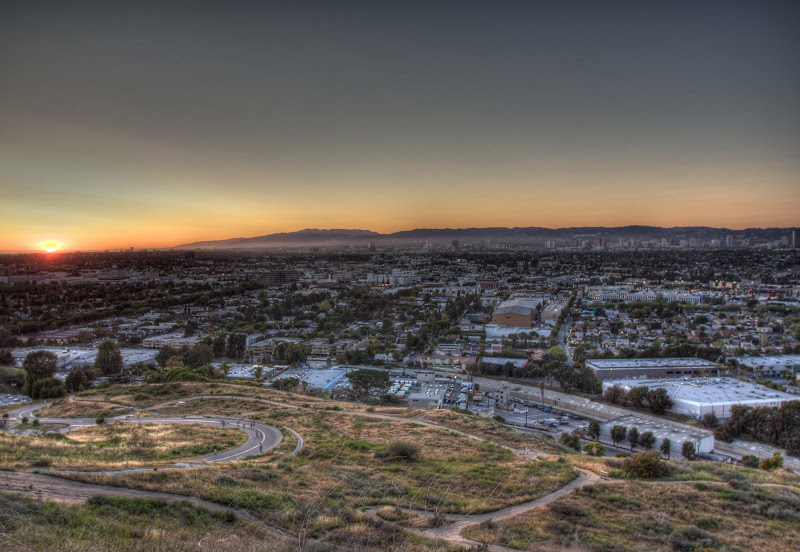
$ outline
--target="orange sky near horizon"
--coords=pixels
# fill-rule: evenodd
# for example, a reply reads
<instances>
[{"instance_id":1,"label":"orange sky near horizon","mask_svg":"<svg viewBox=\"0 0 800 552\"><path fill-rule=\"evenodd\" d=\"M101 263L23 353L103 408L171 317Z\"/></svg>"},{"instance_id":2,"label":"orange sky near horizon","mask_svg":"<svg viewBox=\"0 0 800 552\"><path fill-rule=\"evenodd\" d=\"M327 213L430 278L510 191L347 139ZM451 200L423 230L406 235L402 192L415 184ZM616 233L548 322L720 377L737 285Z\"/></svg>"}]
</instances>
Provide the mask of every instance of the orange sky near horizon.
<instances>
[{"instance_id":1,"label":"orange sky near horizon","mask_svg":"<svg viewBox=\"0 0 800 552\"><path fill-rule=\"evenodd\" d=\"M43 250L45 241L57 241L61 250L164 248L194 242L320 228L366 229L384 233L418 228L627 226L800 227L800 112L797 100L800 78L799 2L629 2L608 3L511 2L296 3L193 2L191 7L163 2L114 3L20 2L0 5L0 251Z\"/></svg>"},{"instance_id":2,"label":"orange sky near horizon","mask_svg":"<svg viewBox=\"0 0 800 552\"><path fill-rule=\"evenodd\" d=\"M763 176L757 171L740 170L730 174L706 170L692 174L677 170L656 178L636 171L615 170L519 174L469 175L439 170L424 174L401 174L380 188L372 191L370 181L334 181L305 194L303 181L296 180L281 188L259 189L257 183L240 182L221 189L200 178L183 187L151 180L150 184L116 189L113 193L47 194L37 185L12 190L0 211L0 251L42 250L44 241L55 240L61 250L90 250L170 247L190 242L254 236L312 228L366 229L384 233L417 228L443 228L537 226L546 227L651 225L656 226L707 226L740 229L751 227L792 227L799 223L795 206L800 204L800 187L794 185L794 170Z\"/></svg>"}]
</instances>

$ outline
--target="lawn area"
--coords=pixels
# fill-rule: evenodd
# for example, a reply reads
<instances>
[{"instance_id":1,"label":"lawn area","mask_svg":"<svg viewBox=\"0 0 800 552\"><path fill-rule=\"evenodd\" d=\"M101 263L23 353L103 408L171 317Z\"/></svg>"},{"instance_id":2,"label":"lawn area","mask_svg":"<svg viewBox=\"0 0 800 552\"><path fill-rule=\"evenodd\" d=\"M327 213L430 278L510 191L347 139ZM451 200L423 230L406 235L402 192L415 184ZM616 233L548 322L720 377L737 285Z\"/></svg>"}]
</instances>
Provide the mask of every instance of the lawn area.
<instances>
[{"instance_id":1,"label":"lawn area","mask_svg":"<svg viewBox=\"0 0 800 552\"><path fill-rule=\"evenodd\" d=\"M215 447L220 451L233 448L246 442L247 437L245 433L234 428L226 428L197 424L123 424L94 426L75 430L65 434L54 432L40 432L36 435L19 435L8 432L0 432L0 469L14 470L35 467L44 467L62 469L94 470L171 464L176 460L209 454Z\"/></svg>"},{"instance_id":2,"label":"lawn area","mask_svg":"<svg viewBox=\"0 0 800 552\"><path fill-rule=\"evenodd\" d=\"M749 550L794 551L800 548L800 494L793 490L775 487L756 487L745 481L733 481L727 484L660 484L640 482L607 483L590 486L541 508L508 520L484 523L467 528L463 535L475 540L522 550L582 550L622 552L642 550L665 551L718 550L722 551Z\"/></svg>"}]
</instances>

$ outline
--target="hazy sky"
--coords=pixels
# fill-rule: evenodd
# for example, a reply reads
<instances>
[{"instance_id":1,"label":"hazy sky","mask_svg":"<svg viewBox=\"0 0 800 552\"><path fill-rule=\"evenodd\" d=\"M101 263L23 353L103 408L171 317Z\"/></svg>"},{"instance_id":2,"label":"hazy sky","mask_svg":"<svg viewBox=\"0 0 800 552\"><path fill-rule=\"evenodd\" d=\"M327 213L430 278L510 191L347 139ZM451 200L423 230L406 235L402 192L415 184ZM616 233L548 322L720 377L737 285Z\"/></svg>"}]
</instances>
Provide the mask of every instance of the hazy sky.
<instances>
[{"instance_id":1,"label":"hazy sky","mask_svg":"<svg viewBox=\"0 0 800 552\"><path fill-rule=\"evenodd\" d=\"M0 250L35 249L49 239L65 248L160 247L195 241L315 228L364 228L385 232L418 227L630 225L792 226L800 223L800 2L736 1L382 2L47 2L4 0L0 12Z\"/></svg>"}]
</instances>

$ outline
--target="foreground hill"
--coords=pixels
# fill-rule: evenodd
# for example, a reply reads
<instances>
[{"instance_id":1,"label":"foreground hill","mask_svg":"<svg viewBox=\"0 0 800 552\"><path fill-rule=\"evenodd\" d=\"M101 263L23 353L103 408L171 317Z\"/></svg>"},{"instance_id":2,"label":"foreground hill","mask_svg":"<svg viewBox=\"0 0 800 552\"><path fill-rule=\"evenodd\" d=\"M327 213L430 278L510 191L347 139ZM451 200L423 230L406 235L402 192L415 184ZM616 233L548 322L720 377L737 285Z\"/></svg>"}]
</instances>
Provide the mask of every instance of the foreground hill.
<instances>
[{"instance_id":1,"label":"foreground hill","mask_svg":"<svg viewBox=\"0 0 800 552\"><path fill-rule=\"evenodd\" d=\"M68 472L54 470L32 475L64 445L61 433L30 434L30 430L0 442L0 457L11 472L0 472L0 549L9 550L297 550L300 538L302 549L320 552L395 550L415 552L453 552L473 550L641 550L696 550L796 550L800 544L800 478L785 471L766 472L714 463L658 460L659 478L645 479L627 469L623 459L584 456L539 433L522 433L499 422L462 412L417 410L337 402L308 395L218 383L175 383L113 387L78 394L81 417L109 410L110 406L129 407L162 420L202 417L229 420L228 429L237 430L251 421L279 428L284 438L277 448L237 460L184 469L157 468L111 474L97 473L108 459L86 455ZM41 411L54 418L77 413L67 400ZM106 440L127 438L117 425L92 430ZM26 438L33 449L16 455ZM746 525L735 525L738 515L746 516ZM136 443L123 447L137 455Z\"/></svg>"}]
</instances>

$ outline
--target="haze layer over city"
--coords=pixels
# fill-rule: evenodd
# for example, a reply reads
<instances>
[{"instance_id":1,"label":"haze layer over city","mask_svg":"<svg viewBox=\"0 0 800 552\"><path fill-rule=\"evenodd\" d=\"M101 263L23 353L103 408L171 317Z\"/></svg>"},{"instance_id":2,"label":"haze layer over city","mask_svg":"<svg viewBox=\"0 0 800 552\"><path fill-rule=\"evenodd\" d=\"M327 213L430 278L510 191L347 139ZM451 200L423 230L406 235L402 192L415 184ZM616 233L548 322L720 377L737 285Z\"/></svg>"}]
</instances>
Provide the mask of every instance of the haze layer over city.
<instances>
[{"instance_id":1,"label":"haze layer over city","mask_svg":"<svg viewBox=\"0 0 800 552\"><path fill-rule=\"evenodd\" d=\"M0 10L0 550L409 552L799 550L800 546L800 161L800 41L797 4L789 2L569 2L4 2Z\"/></svg>"}]
</instances>

